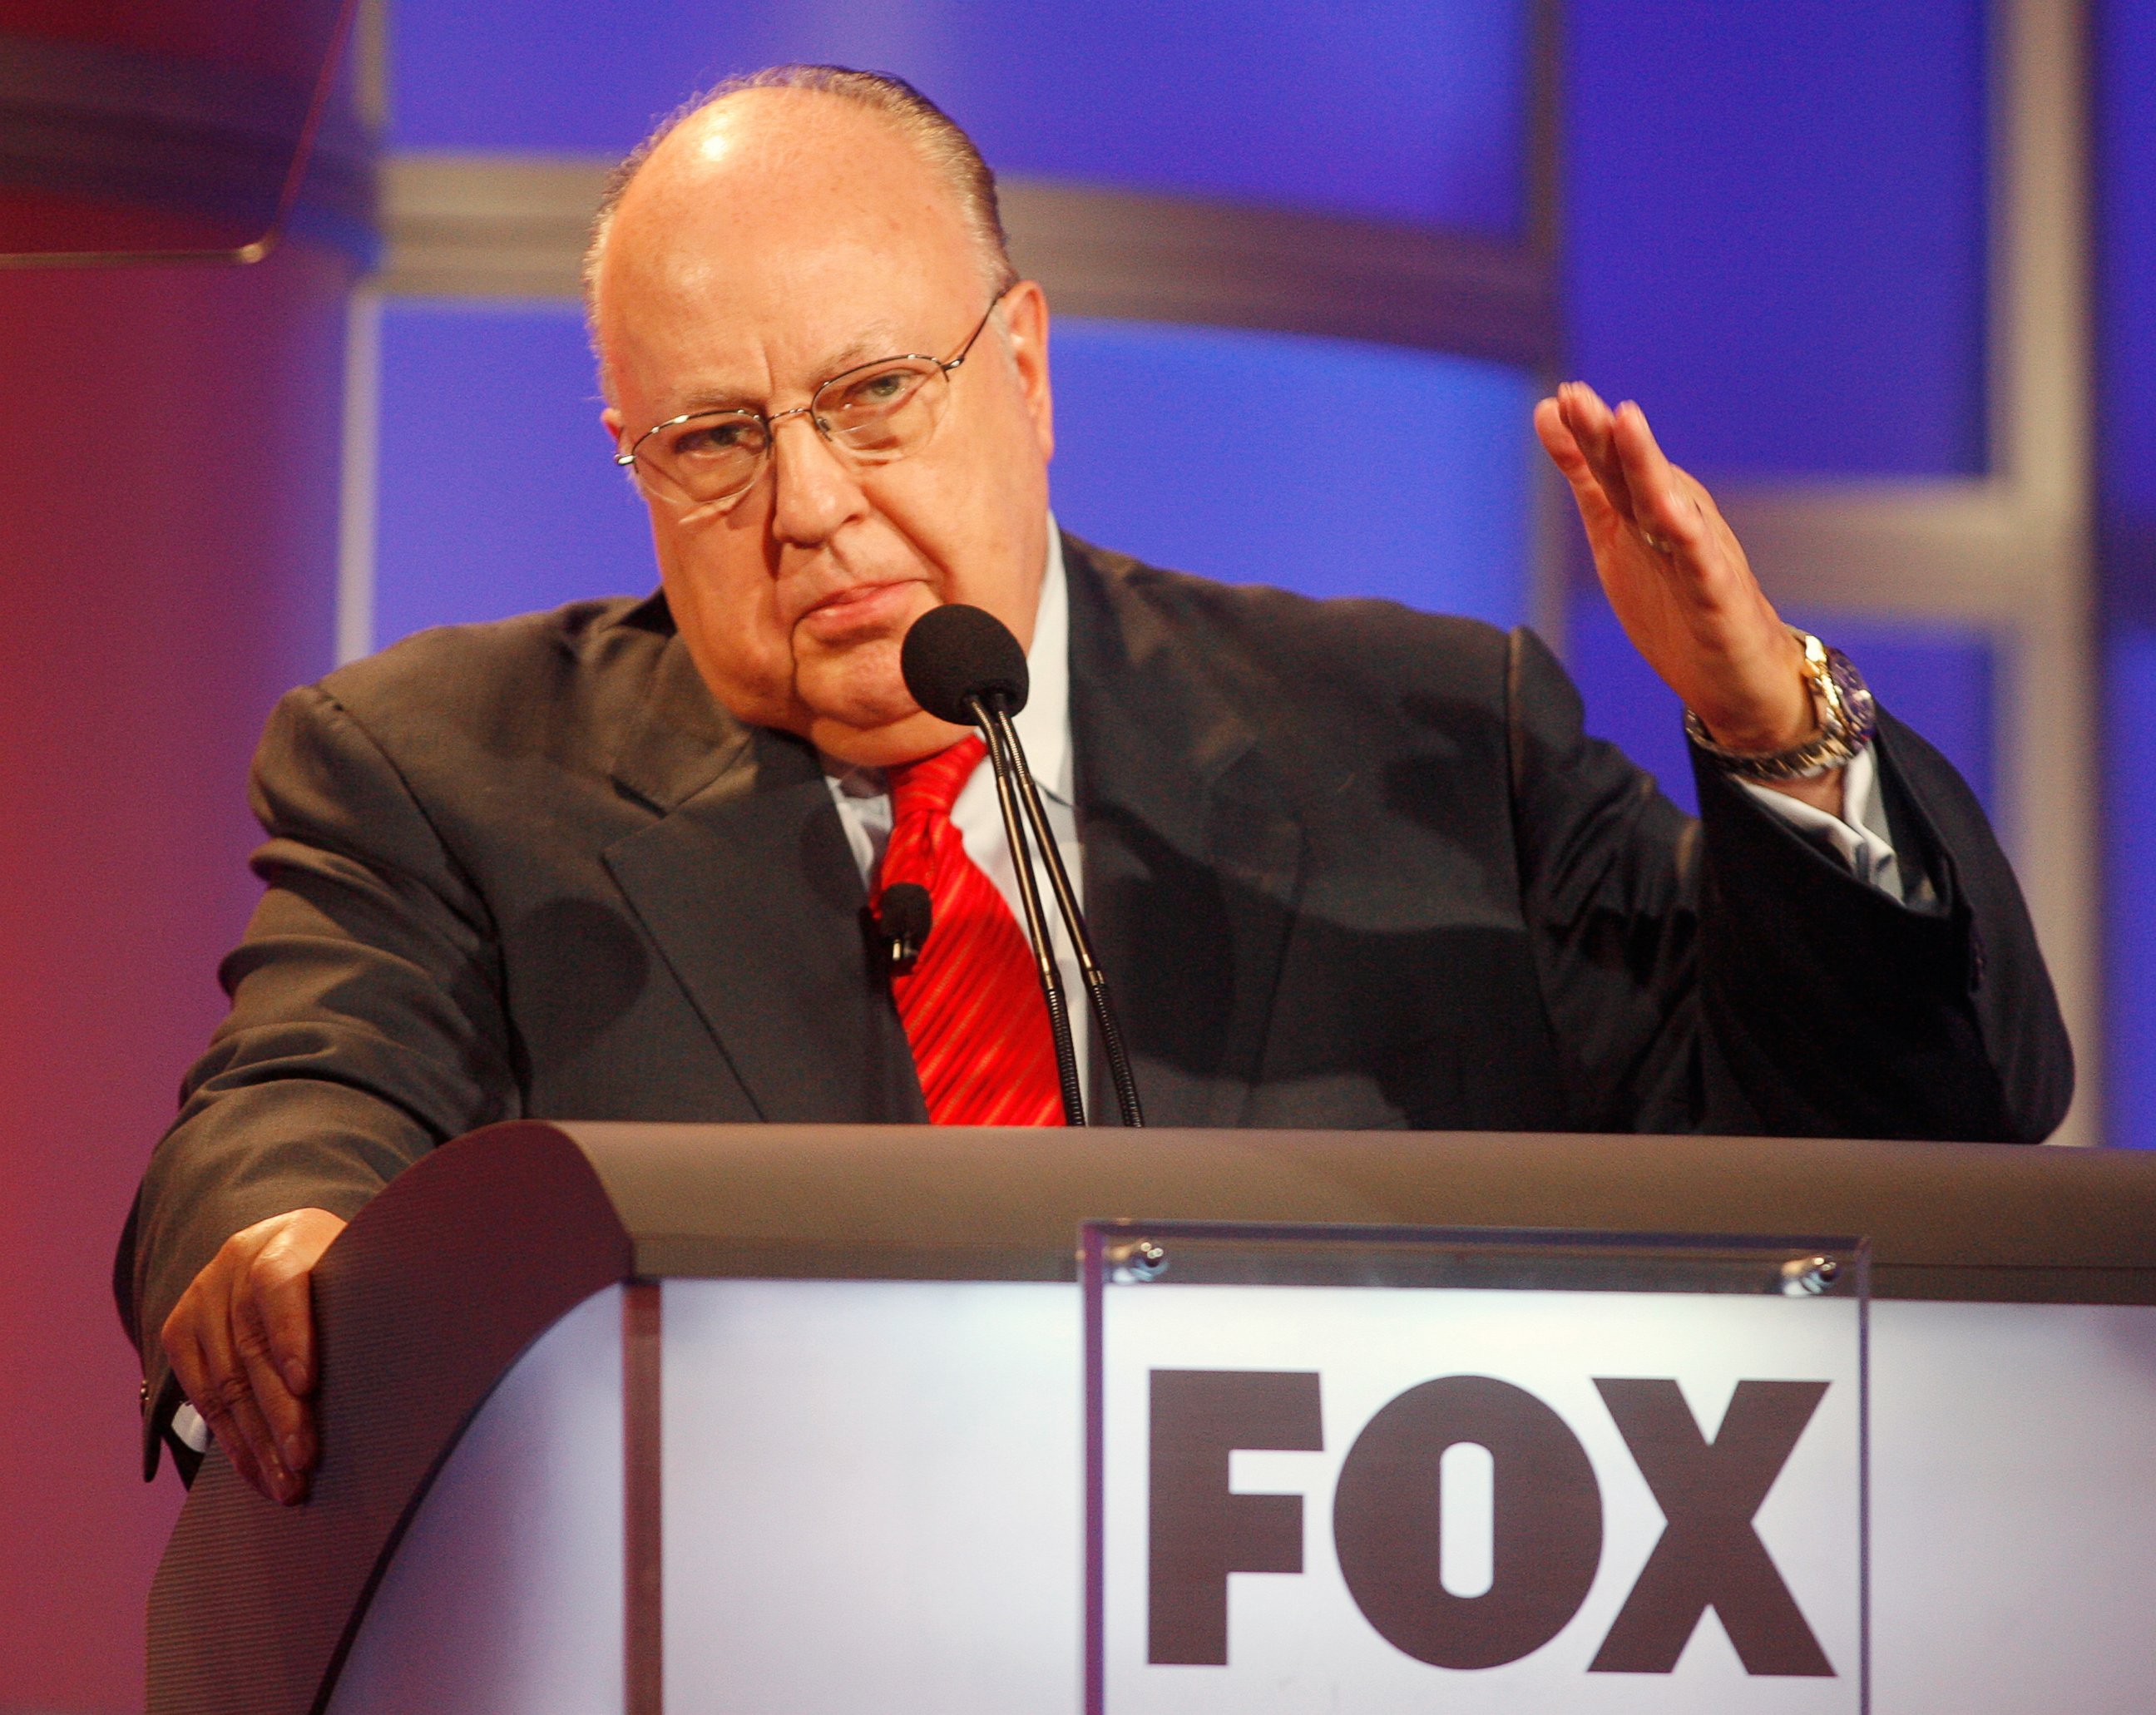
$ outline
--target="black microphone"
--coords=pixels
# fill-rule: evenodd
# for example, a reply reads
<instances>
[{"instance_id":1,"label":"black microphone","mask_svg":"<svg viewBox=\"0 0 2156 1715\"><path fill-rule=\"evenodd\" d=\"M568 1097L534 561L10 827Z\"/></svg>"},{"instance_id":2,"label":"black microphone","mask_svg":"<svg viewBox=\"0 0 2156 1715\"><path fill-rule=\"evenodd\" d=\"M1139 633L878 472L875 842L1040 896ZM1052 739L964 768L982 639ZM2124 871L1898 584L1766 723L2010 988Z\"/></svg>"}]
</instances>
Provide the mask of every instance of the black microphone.
<instances>
[{"instance_id":1,"label":"black microphone","mask_svg":"<svg viewBox=\"0 0 2156 1715\"><path fill-rule=\"evenodd\" d=\"M1009 629L986 610L963 604L944 604L920 616L901 641L901 673L908 691L925 711L952 725L979 725L972 705L977 699L986 704L1000 701L1010 713L1023 711L1029 692L1029 675L1024 653Z\"/></svg>"},{"instance_id":2,"label":"black microphone","mask_svg":"<svg viewBox=\"0 0 2156 1715\"><path fill-rule=\"evenodd\" d=\"M877 934L886 947L889 975L900 976L911 973L933 925L932 901L927 889L916 882L892 882L880 891L873 912Z\"/></svg>"},{"instance_id":3,"label":"black microphone","mask_svg":"<svg viewBox=\"0 0 2156 1715\"><path fill-rule=\"evenodd\" d=\"M1024 653L1008 628L985 610L958 603L932 608L914 623L901 644L901 670L909 691L926 711L952 724L978 726L986 739L1027 922L1055 1040L1067 1123L1085 1124L1081 1090L1056 960L1043 920L1020 811L1041 854L1083 977L1125 1126L1142 1127L1142 1109L1104 975L1097 963L1075 895L1011 716L1024 707L1030 685Z\"/></svg>"}]
</instances>

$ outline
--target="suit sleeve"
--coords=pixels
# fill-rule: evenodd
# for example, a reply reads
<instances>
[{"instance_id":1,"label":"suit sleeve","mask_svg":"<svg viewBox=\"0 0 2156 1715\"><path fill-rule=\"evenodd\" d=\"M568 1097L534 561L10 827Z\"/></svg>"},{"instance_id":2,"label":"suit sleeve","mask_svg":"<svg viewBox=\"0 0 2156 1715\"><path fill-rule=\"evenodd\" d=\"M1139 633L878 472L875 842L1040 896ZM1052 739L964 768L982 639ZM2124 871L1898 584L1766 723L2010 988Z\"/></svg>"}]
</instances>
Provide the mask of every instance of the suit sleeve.
<instances>
[{"instance_id":1,"label":"suit sleeve","mask_svg":"<svg viewBox=\"0 0 2156 1715\"><path fill-rule=\"evenodd\" d=\"M1654 1131L2037 1142L2062 1120L2072 1091L2071 1052L2020 891L1974 796L1938 752L1889 716L1876 742L1887 809L1905 873L1931 882L1923 904L1904 904L1865 882L1712 768L1696 765L1702 819L1687 819L1615 748L1584 737L1578 696L1540 641L1523 631L1513 637L1507 688L1510 754L1522 895L1544 997L1582 1126Z\"/></svg>"},{"instance_id":2,"label":"suit sleeve","mask_svg":"<svg viewBox=\"0 0 2156 1715\"><path fill-rule=\"evenodd\" d=\"M516 1099L494 934L485 906L388 757L344 708L317 687L290 693L272 716L251 774L252 805L269 837L252 861L267 888L244 940L219 971L231 1010L183 1082L179 1117L154 1152L116 1259L115 1286L122 1317L142 1354L146 1382L146 1475L154 1473L158 1440L179 1402L157 1332L186 1286L232 1234L273 1214L316 1206L348 1219L398 1172L445 1139L513 1112Z\"/></svg>"}]
</instances>

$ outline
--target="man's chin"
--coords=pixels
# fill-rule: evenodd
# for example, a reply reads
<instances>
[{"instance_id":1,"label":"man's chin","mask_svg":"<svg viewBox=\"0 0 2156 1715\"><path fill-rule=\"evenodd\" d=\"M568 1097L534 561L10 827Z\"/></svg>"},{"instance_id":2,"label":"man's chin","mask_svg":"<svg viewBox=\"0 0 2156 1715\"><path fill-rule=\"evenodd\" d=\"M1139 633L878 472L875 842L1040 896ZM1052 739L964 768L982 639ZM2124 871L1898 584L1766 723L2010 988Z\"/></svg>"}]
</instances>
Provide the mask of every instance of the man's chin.
<instances>
[{"instance_id":1,"label":"man's chin","mask_svg":"<svg viewBox=\"0 0 2156 1715\"><path fill-rule=\"evenodd\" d=\"M952 726L924 714L906 690L901 672L898 639L886 637L834 655L801 659L797 670L793 695L808 717L808 735L825 753L856 764L880 767L914 760L947 747L970 729Z\"/></svg>"},{"instance_id":2,"label":"man's chin","mask_svg":"<svg viewBox=\"0 0 2156 1715\"><path fill-rule=\"evenodd\" d=\"M825 754L855 765L882 768L910 762L938 752L967 736L971 729L949 725L909 706L907 711L896 719L871 724L812 711L807 736Z\"/></svg>"}]
</instances>

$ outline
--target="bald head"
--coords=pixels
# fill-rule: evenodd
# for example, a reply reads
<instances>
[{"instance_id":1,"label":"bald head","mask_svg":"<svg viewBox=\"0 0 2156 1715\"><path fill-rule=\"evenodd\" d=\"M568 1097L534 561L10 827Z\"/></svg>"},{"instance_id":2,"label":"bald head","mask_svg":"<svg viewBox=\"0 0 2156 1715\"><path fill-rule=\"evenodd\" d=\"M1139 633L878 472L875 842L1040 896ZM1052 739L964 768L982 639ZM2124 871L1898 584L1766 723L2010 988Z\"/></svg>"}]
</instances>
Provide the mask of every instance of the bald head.
<instances>
[{"instance_id":1,"label":"bald head","mask_svg":"<svg viewBox=\"0 0 2156 1715\"><path fill-rule=\"evenodd\" d=\"M1008 265L985 255L962 198L914 137L883 111L819 91L755 86L708 103L670 129L643 158L607 213L590 271L591 315L606 393L618 398L621 367L654 316L670 326L711 297L773 286L782 291L819 290L823 272L855 270L872 254L885 265L958 273L983 284ZM742 304L749 314L777 314L781 304Z\"/></svg>"},{"instance_id":2,"label":"bald head","mask_svg":"<svg viewBox=\"0 0 2156 1715\"><path fill-rule=\"evenodd\" d=\"M701 140L706 153L716 137L753 138L767 146L782 145L789 137L807 143L826 127L859 137L860 116L871 116L915 154L920 163L942 187L967 234L981 277L993 294L1017 278L1009 261L993 174L966 132L911 85L890 74L827 65L788 64L735 78L685 104L656 127L612 172L595 213L582 270L588 320L603 363L600 304L607 255L621 205L653 160L675 154L685 133ZM771 102L769 95L782 91L821 100Z\"/></svg>"},{"instance_id":3,"label":"bald head","mask_svg":"<svg viewBox=\"0 0 2156 1715\"><path fill-rule=\"evenodd\" d=\"M803 733L829 754L879 766L929 753L957 737L913 704L899 670L899 644L911 622L939 602L982 605L1029 639L1046 554L1047 465L1053 449L1045 304L1036 285L1010 280L983 167L987 211L916 114L819 86L762 80L692 109L634 162L602 217L589 273L593 322L607 394L604 426L644 485L669 608L701 673L721 702L746 721ZM912 378L899 394L864 393L865 402L903 398L909 425L899 451L839 432L808 408L827 384L880 388L897 363ZM684 448L754 450L746 485L700 502L672 479Z\"/></svg>"}]
</instances>

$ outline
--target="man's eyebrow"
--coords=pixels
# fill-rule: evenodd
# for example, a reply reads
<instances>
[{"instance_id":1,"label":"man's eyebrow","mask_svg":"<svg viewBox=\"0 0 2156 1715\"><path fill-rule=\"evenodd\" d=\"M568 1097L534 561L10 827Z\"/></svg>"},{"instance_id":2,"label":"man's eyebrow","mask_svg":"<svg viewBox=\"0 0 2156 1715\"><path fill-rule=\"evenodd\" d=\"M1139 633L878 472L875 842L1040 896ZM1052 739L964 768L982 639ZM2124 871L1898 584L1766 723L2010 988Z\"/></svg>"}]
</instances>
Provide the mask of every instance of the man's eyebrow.
<instances>
[{"instance_id":1,"label":"man's eyebrow","mask_svg":"<svg viewBox=\"0 0 2156 1715\"><path fill-rule=\"evenodd\" d=\"M867 333L828 355L820 373L825 380L866 363L902 354L901 349L887 332L879 331Z\"/></svg>"},{"instance_id":2,"label":"man's eyebrow","mask_svg":"<svg viewBox=\"0 0 2156 1715\"><path fill-rule=\"evenodd\" d=\"M708 411L733 409L752 411L760 408L760 403L744 392L720 388L699 388L680 395L672 401L667 417Z\"/></svg>"},{"instance_id":3,"label":"man's eyebrow","mask_svg":"<svg viewBox=\"0 0 2156 1715\"><path fill-rule=\"evenodd\" d=\"M829 354L817 370L818 384L855 368L886 358L906 354L888 331L870 331ZM679 395L665 418L693 413L736 409L754 412L766 408L768 402L751 396L747 391L703 386Z\"/></svg>"}]
</instances>

